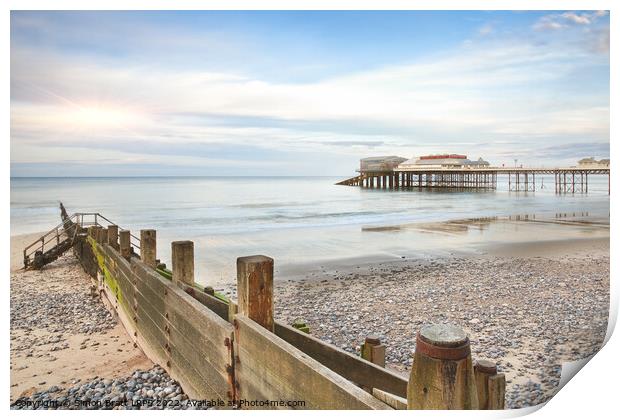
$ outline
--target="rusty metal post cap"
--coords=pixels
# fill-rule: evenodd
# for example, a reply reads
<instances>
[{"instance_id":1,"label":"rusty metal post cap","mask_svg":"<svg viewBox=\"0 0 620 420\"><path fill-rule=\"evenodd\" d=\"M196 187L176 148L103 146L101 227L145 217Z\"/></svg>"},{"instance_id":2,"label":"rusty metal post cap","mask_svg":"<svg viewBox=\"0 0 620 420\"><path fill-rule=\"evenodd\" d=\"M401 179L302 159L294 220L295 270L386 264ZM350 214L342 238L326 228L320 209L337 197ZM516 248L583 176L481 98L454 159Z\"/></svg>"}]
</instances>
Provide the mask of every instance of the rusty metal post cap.
<instances>
[{"instance_id":1,"label":"rusty metal post cap","mask_svg":"<svg viewBox=\"0 0 620 420\"><path fill-rule=\"evenodd\" d=\"M477 360L475 364L475 369L480 372L485 373L492 375L498 374L497 373L497 367L495 363L491 361L487 360Z\"/></svg>"},{"instance_id":2,"label":"rusty metal post cap","mask_svg":"<svg viewBox=\"0 0 620 420\"><path fill-rule=\"evenodd\" d=\"M379 345L381 344L380 340L377 336L371 335L372 336L367 336L365 339L365 343L371 345Z\"/></svg>"},{"instance_id":3,"label":"rusty metal post cap","mask_svg":"<svg viewBox=\"0 0 620 420\"><path fill-rule=\"evenodd\" d=\"M447 324L434 324L424 326L418 333L416 339L416 352L426 355L433 358L445 360L458 360L466 358L470 355L470 349L469 340L465 332L460 328L456 326Z\"/></svg>"}]
</instances>

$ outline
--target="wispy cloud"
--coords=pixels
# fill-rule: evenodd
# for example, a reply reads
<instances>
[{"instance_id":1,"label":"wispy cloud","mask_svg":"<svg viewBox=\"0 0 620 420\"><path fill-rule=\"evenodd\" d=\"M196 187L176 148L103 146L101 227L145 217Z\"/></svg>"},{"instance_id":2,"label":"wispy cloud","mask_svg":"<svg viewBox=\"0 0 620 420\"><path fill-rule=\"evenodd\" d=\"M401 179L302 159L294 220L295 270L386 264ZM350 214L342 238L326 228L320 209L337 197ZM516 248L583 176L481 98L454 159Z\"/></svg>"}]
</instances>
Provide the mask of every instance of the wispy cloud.
<instances>
[{"instance_id":1,"label":"wispy cloud","mask_svg":"<svg viewBox=\"0 0 620 420\"><path fill-rule=\"evenodd\" d=\"M38 164L83 165L88 162L104 165L116 164L203 168L236 168L280 172L329 163L331 173L344 173L353 168L358 158L366 154L401 154L407 156L440 150L464 152L494 160L535 147L542 142L561 148L586 140L597 143L609 142L608 56L554 38L542 43L531 37L481 37L464 48L452 48L395 64L387 62L368 68L321 77L310 81L272 80L232 66L229 70L197 63L190 53L187 67L131 59L117 58L64 48L41 48L37 43L22 41L11 48L11 159L14 167ZM592 25L602 15L575 13L575 17L557 13L547 21L565 25ZM34 19L22 19L17 23L25 28L42 24ZM309 155L316 159L293 165L291 159L305 160ZM563 154L574 159L582 149ZM182 45L183 33L179 44L168 38L165 45ZM78 35L63 35L63 44ZM590 20L590 24L574 22L575 18Z\"/></svg>"},{"instance_id":2,"label":"wispy cloud","mask_svg":"<svg viewBox=\"0 0 620 420\"><path fill-rule=\"evenodd\" d=\"M533 25L534 29L539 30L558 30L567 28L573 25L590 25L596 22L600 18L605 16L609 13L606 11L582 12L567 11L567 12L550 14L542 17Z\"/></svg>"}]
</instances>

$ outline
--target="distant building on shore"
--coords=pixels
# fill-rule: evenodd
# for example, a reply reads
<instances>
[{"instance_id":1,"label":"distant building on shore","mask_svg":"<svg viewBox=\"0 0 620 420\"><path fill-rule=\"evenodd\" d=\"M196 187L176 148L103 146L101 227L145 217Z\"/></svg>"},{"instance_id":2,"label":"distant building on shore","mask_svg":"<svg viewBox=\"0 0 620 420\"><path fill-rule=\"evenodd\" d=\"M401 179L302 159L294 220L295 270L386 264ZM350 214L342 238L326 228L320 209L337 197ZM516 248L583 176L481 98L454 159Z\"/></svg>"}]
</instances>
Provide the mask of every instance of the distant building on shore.
<instances>
[{"instance_id":1,"label":"distant building on shore","mask_svg":"<svg viewBox=\"0 0 620 420\"><path fill-rule=\"evenodd\" d=\"M397 169L431 169L454 168L481 168L490 166L489 162L480 158L477 160L469 160L466 155L454 154L440 154L438 155L428 155L410 159L398 165Z\"/></svg>"},{"instance_id":2,"label":"distant building on shore","mask_svg":"<svg viewBox=\"0 0 620 420\"><path fill-rule=\"evenodd\" d=\"M584 158L578 161L578 166L581 167L597 167L608 168L610 165L610 159L602 159L597 161L597 160L592 157L587 157L589 158Z\"/></svg>"},{"instance_id":3,"label":"distant building on shore","mask_svg":"<svg viewBox=\"0 0 620 420\"><path fill-rule=\"evenodd\" d=\"M391 171L395 169L398 165L407 160L407 159L402 157L396 156L381 156L377 157L372 157L364 158L360 160L360 172L382 172Z\"/></svg>"}]
</instances>

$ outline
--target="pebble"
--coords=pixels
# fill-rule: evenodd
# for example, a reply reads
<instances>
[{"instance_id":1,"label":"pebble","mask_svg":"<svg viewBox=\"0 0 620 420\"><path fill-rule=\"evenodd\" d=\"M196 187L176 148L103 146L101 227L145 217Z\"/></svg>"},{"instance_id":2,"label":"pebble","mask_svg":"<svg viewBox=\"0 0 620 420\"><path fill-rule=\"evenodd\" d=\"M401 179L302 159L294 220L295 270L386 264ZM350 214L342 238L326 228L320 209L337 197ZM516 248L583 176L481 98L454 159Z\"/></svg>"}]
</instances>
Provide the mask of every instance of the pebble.
<instances>
[{"instance_id":1,"label":"pebble","mask_svg":"<svg viewBox=\"0 0 620 420\"><path fill-rule=\"evenodd\" d=\"M593 255L588 257L528 258L504 257L454 257L376 264L354 274L331 276L326 272L319 280L309 277L289 282L280 282L275 289L275 317L281 321L290 324L297 318L303 318L313 335L346 351L355 352L367 335L377 335L386 346L386 367L406 373L410 369L415 348L415 334L426 323L451 323L461 326L470 337L473 358L492 360L498 364L498 370L507 375L506 407L517 408L541 404L557 393L562 361L581 359L597 351L603 342L607 327L609 292L609 255Z\"/></svg>"},{"instance_id":2,"label":"pebble","mask_svg":"<svg viewBox=\"0 0 620 420\"><path fill-rule=\"evenodd\" d=\"M65 389L57 386L53 386L44 391L34 393L30 398L20 398L11 405L11 409L32 409L32 405L27 407L26 402L41 404L48 401L48 409L126 409L130 410L143 409L192 409L206 409L210 407L192 405L188 397L177 382L171 379L164 369L156 365L151 369L147 371L138 370L128 377L111 379L95 377L80 386L75 386ZM50 401L68 404L55 407L49 405ZM174 401L179 403L163 405L161 401Z\"/></svg>"}]
</instances>

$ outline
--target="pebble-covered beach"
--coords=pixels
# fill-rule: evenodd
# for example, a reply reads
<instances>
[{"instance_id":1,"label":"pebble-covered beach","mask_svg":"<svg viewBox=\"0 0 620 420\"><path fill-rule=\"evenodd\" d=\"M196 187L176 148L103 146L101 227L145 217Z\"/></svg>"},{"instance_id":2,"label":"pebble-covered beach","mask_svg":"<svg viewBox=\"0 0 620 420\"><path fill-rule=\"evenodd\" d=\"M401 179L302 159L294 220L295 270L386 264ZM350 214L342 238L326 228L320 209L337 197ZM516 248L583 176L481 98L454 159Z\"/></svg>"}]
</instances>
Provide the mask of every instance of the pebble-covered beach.
<instances>
[{"instance_id":1,"label":"pebble-covered beach","mask_svg":"<svg viewBox=\"0 0 620 420\"><path fill-rule=\"evenodd\" d=\"M40 271L13 270L11 274L11 409L209 409L207 402L190 400L177 382L171 379L164 369L153 364L131 341L122 326L103 304L97 292L93 291L91 279L82 269L75 257L69 253Z\"/></svg>"},{"instance_id":2,"label":"pebble-covered beach","mask_svg":"<svg viewBox=\"0 0 620 420\"><path fill-rule=\"evenodd\" d=\"M386 366L407 376L411 366L416 332L426 323L452 323L463 327L470 337L473 357L495 361L507 378L506 408L532 406L546 401L557 391L562 363L587 357L599 349L605 336L609 306L609 242L602 241L578 251L568 247L557 255L508 257L495 255L458 256L373 264L339 272L325 269L322 274L293 280L275 279L275 317L288 323L302 317L309 326L312 334L355 354L366 336L375 334L387 347ZM11 276L11 400L13 409L81 408L132 409L197 409L209 407L188 399L179 385L160 366L154 366L132 342L124 330L90 289L91 282L72 255L68 255L39 271L12 271Z\"/></svg>"},{"instance_id":3,"label":"pebble-covered beach","mask_svg":"<svg viewBox=\"0 0 620 420\"><path fill-rule=\"evenodd\" d=\"M147 371L137 370L131 375L126 377L113 379L96 377L84 382L75 380L65 386L59 386L55 385L45 390L36 392L30 396L19 399L12 404L12 408L19 409L127 409L131 410L142 409L206 409L210 407L203 403L190 400L177 382L171 379L164 369L157 365Z\"/></svg>"},{"instance_id":4,"label":"pebble-covered beach","mask_svg":"<svg viewBox=\"0 0 620 420\"><path fill-rule=\"evenodd\" d=\"M276 288L275 308L277 317L291 323L297 318L303 318L310 327L311 333L352 353L359 353L359 346L367 335L377 335L387 347L386 366L407 374L411 366L416 333L425 323L452 323L462 327L470 336L473 358L497 361L499 371L507 376L507 408L517 408L542 403L554 395L559 382L562 362L576 360L589 356L599 349L605 336L609 307L609 254L604 248L584 255L569 255L552 258L529 257L519 258L489 256L479 257L459 257L376 265L364 274L337 273L325 274L320 280L304 279L280 283Z\"/></svg>"}]
</instances>

